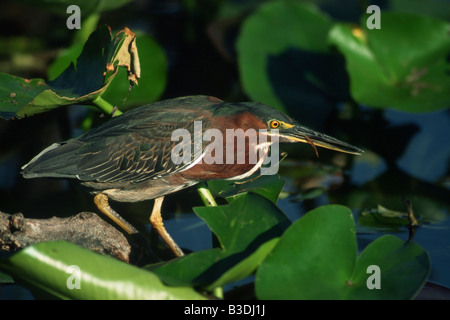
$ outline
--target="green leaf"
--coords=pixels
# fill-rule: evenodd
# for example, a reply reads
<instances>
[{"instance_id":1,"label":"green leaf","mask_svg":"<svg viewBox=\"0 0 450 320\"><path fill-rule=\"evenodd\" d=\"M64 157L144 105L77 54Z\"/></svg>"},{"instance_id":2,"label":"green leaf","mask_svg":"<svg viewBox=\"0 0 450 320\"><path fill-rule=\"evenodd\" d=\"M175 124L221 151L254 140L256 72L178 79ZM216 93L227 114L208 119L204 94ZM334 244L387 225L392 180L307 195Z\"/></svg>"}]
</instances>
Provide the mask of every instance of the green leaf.
<instances>
[{"instance_id":1,"label":"green leaf","mask_svg":"<svg viewBox=\"0 0 450 320\"><path fill-rule=\"evenodd\" d=\"M76 63L76 60L80 55L83 49L84 43L76 43L62 52L58 57L47 70L48 79L51 81L56 79L60 75L73 63Z\"/></svg>"},{"instance_id":2,"label":"green leaf","mask_svg":"<svg viewBox=\"0 0 450 320\"><path fill-rule=\"evenodd\" d=\"M424 285L429 275L431 267L428 253L422 247L415 243L409 242L405 242L391 235L384 235L368 245L358 258L357 264L353 275L347 283L351 286L346 299L413 299ZM368 289L367 282L372 282L369 278L374 272L368 272L368 267L374 265L380 268L380 289Z\"/></svg>"},{"instance_id":3,"label":"green leaf","mask_svg":"<svg viewBox=\"0 0 450 320\"><path fill-rule=\"evenodd\" d=\"M104 25L91 35L85 45L76 65L72 65L68 68L56 79L47 83L41 79L25 79L6 74L0 73L0 117L10 119L14 117L21 118L44 112L64 105L89 103L99 96L107 87L116 74L119 66L123 66L129 69L129 80L135 80L139 71L132 68L137 55L130 47L135 40L134 34L126 28L113 38L108 27Z\"/></svg>"},{"instance_id":4,"label":"green leaf","mask_svg":"<svg viewBox=\"0 0 450 320\"><path fill-rule=\"evenodd\" d=\"M93 33L92 33L88 40L84 45L82 53L78 58L76 64L69 67L53 81L49 81L49 86L63 97L77 98L91 94L103 88L105 84L106 65L114 62L111 58L111 51L116 49L117 39L112 39L110 30L107 26L103 26Z\"/></svg>"},{"instance_id":5,"label":"green leaf","mask_svg":"<svg viewBox=\"0 0 450 320\"><path fill-rule=\"evenodd\" d=\"M340 292L345 286L346 280L351 278L356 261L357 248L356 243L356 234L352 214L348 208L335 205L318 208L308 213L290 226L283 235L276 246L261 265L257 272L255 282L256 292L259 299L335 299L339 297Z\"/></svg>"},{"instance_id":6,"label":"green leaf","mask_svg":"<svg viewBox=\"0 0 450 320\"><path fill-rule=\"evenodd\" d=\"M215 265L225 256L219 248L205 250L191 253L181 258L174 259L166 262L146 266L146 269L150 270L156 274L166 284L172 286L195 286L206 285L214 281L218 276L215 270L211 269ZM225 272L225 270L221 270L221 272Z\"/></svg>"},{"instance_id":7,"label":"green leaf","mask_svg":"<svg viewBox=\"0 0 450 320\"><path fill-rule=\"evenodd\" d=\"M162 284L158 277L149 271L144 270L106 256L100 255L66 242L47 242L37 244L27 248L0 262L0 269L12 275L15 280L42 293L46 293L54 297L65 299L191 299L204 299L204 297L196 292L192 288L182 287L168 287ZM77 282L75 268L70 271L69 266L76 266L79 271L79 289L77 289ZM72 285L70 290L68 283Z\"/></svg>"},{"instance_id":8,"label":"green leaf","mask_svg":"<svg viewBox=\"0 0 450 320\"><path fill-rule=\"evenodd\" d=\"M222 247L228 254L240 252L254 248L255 249L264 242L280 235L289 224L287 217L281 212L279 208L267 199L253 193L247 193L229 204L215 207L200 207L194 208L195 213L206 222L208 226L218 238Z\"/></svg>"},{"instance_id":9,"label":"green leaf","mask_svg":"<svg viewBox=\"0 0 450 320\"><path fill-rule=\"evenodd\" d=\"M313 121L322 121L333 106L333 99L348 95L347 80L342 57L330 53L327 38L328 33L334 22L313 5L291 1L272 1L263 4L252 14L246 19L241 28L237 43L238 61L242 85L248 96L255 101L260 101L299 118L305 123ZM310 112L313 107L315 112Z\"/></svg>"},{"instance_id":10,"label":"green leaf","mask_svg":"<svg viewBox=\"0 0 450 320\"><path fill-rule=\"evenodd\" d=\"M215 282L224 284L227 280L231 281L252 272L258 265L270 246L266 242L280 236L289 224L287 217L269 200L257 194L248 193L242 195L229 204L215 207L200 207L194 208L195 213L205 221L220 241L221 249L217 248L193 253L181 258L154 266L149 266L164 282L173 285L199 285L208 286ZM223 275L241 262L243 263L234 269L231 274ZM250 256L258 251L255 255L246 262L242 262ZM222 280L217 280L222 276ZM266 246L259 249L262 245Z\"/></svg>"},{"instance_id":11,"label":"green leaf","mask_svg":"<svg viewBox=\"0 0 450 320\"><path fill-rule=\"evenodd\" d=\"M363 29L352 27L346 24L336 24L330 32L329 37L330 42L338 47L345 57L347 62L347 69L351 79L351 93L354 99L361 103L380 108L392 108L405 111L418 112L427 112L447 108L450 103L450 81L448 55L450 48L449 23L429 17L397 13L381 13L381 29L368 30L365 25L367 16L362 18Z\"/></svg>"},{"instance_id":12,"label":"green leaf","mask_svg":"<svg viewBox=\"0 0 450 320\"><path fill-rule=\"evenodd\" d=\"M7 119L11 119L16 116L27 117L26 110L22 111L24 107L32 104L33 103L37 112L44 112L47 108L44 96L44 91L51 91L48 85L41 79L25 79L2 73L0 73L0 117ZM47 92L46 97L50 96Z\"/></svg>"},{"instance_id":13,"label":"green leaf","mask_svg":"<svg viewBox=\"0 0 450 320\"><path fill-rule=\"evenodd\" d=\"M241 280L252 274L260 264L266 257L277 243L280 238L273 238L263 244L253 253L229 269L224 273L213 283L206 287L207 290L212 290L217 287L222 287L226 284Z\"/></svg>"},{"instance_id":14,"label":"green leaf","mask_svg":"<svg viewBox=\"0 0 450 320\"><path fill-rule=\"evenodd\" d=\"M68 48L62 51L49 67L47 71L48 80L51 81L55 80L58 76L66 70L72 63L76 66L77 60L81 53L84 45L87 41L89 37L97 28L99 19L100 19L100 14L92 14L87 17L83 19L82 28L74 31L74 35L72 41L72 45Z\"/></svg>"},{"instance_id":15,"label":"green leaf","mask_svg":"<svg viewBox=\"0 0 450 320\"><path fill-rule=\"evenodd\" d=\"M406 243L392 236L384 236L371 243L357 259L357 248L355 227L351 211L346 207L335 205L327 205L311 211L291 225L282 236L273 250L262 263L257 272L255 282L256 294L259 299L412 299L424 284L430 271L430 263L428 255L425 250L415 243ZM380 271L379 276L380 289L371 289L367 286L367 282L372 280L368 267L373 265L378 266Z\"/></svg>"},{"instance_id":16,"label":"green leaf","mask_svg":"<svg viewBox=\"0 0 450 320\"><path fill-rule=\"evenodd\" d=\"M263 175L259 176L253 176L241 181L215 180L211 180L207 182L208 188L214 196L218 196L224 198L230 198L249 191L259 194L273 202L275 205L278 200L281 191L285 183L286 182L277 175Z\"/></svg>"},{"instance_id":17,"label":"green leaf","mask_svg":"<svg viewBox=\"0 0 450 320\"><path fill-rule=\"evenodd\" d=\"M102 97L112 104L118 106L121 110L123 105L128 106L147 104L157 100L161 95L166 87L167 79L167 59L163 50L154 39L140 32L136 32L136 42L138 46L141 69L146 71L142 73L138 85L130 89L126 84L127 73L125 69L120 69L115 77Z\"/></svg>"},{"instance_id":18,"label":"green leaf","mask_svg":"<svg viewBox=\"0 0 450 320\"><path fill-rule=\"evenodd\" d=\"M269 55L278 55L290 48L304 48L318 52L324 52L328 49L325 44L317 40L325 37L331 25L330 21L319 13L314 7L298 3L281 1L265 3L244 22L237 43L238 59L239 67L244 88L253 100L260 101L277 108L282 111L286 110L273 88L267 70L268 59ZM313 32L304 32L310 30Z\"/></svg>"}]
</instances>

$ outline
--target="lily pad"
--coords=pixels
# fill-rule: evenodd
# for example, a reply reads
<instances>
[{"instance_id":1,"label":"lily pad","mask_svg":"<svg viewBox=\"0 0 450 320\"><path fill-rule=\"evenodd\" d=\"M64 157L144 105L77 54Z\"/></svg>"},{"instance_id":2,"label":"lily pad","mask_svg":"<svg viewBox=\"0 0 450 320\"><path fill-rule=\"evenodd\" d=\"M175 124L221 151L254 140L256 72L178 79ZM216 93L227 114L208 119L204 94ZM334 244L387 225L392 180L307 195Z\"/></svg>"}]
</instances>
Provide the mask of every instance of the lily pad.
<instances>
[{"instance_id":1,"label":"lily pad","mask_svg":"<svg viewBox=\"0 0 450 320\"><path fill-rule=\"evenodd\" d=\"M252 100L265 103L299 118L307 125L322 123L334 106L335 100L347 96L348 92L347 81L343 60L339 55L331 53L327 40L327 35L333 24L332 20L313 5L291 1L275 1L265 3L247 18L243 24L237 42L238 61L241 80L245 91Z\"/></svg>"},{"instance_id":2,"label":"lily pad","mask_svg":"<svg viewBox=\"0 0 450 320\"><path fill-rule=\"evenodd\" d=\"M191 285L208 287L210 289L216 285L222 285L230 281L235 281L247 276L257 268L259 264L270 251L273 244L268 242L280 236L290 223L287 217L269 200L257 194L246 192L229 204L215 207L201 207L193 208L196 214L204 219L219 240L221 247L193 253L181 258L157 265L148 267L154 272L166 283L172 285Z\"/></svg>"},{"instance_id":3,"label":"lily pad","mask_svg":"<svg viewBox=\"0 0 450 320\"><path fill-rule=\"evenodd\" d=\"M282 236L275 247L258 268L255 281L256 292L259 299L412 299L425 283L431 268L429 257L425 250L415 243L408 243L389 235L383 236L374 241L357 257L356 231L352 213L348 208L336 205L327 205L309 212L290 226ZM373 288L373 282L377 282Z\"/></svg>"},{"instance_id":4,"label":"lily pad","mask_svg":"<svg viewBox=\"0 0 450 320\"><path fill-rule=\"evenodd\" d=\"M415 243L403 241L396 237L389 235L385 235L377 239L368 245L358 258L353 275L347 282L348 290L346 299L378 299L401 300L414 298L425 284L426 280L430 274L431 266L429 255L422 247ZM375 274L374 269L370 266L376 266L379 271L379 288L373 287L374 283L373 277Z\"/></svg>"},{"instance_id":5,"label":"lily pad","mask_svg":"<svg viewBox=\"0 0 450 320\"><path fill-rule=\"evenodd\" d=\"M361 21L362 28L340 23L335 25L329 35L330 43L335 44L346 58L347 68L351 81L351 93L353 98L360 103L381 108L390 108L413 112L428 112L447 108L450 104L450 80L448 56L450 49L449 23L435 18L402 13L382 12L380 19L381 29L367 29L366 24L367 15Z\"/></svg>"}]
</instances>

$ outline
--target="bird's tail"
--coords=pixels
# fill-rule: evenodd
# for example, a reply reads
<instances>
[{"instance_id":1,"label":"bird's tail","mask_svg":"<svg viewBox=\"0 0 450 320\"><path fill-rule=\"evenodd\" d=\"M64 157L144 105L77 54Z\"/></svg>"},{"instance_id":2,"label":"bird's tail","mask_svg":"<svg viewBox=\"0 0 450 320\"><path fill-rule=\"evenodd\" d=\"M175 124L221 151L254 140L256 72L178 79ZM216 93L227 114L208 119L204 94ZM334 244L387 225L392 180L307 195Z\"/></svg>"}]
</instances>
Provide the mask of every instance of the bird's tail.
<instances>
[{"instance_id":1,"label":"bird's tail","mask_svg":"<svg viewBox=\"0 0 450 320\"><path fill-rule=\"evenodd\" d=\"M22 169L21 173L24 178L52 177L59 178L71 178L75 176L76 168L80 156L76 152L81 146L73 141L72 141L69 143L54 143L42 151L29 162L20 169Z\"/></svg>"}]
</instances>

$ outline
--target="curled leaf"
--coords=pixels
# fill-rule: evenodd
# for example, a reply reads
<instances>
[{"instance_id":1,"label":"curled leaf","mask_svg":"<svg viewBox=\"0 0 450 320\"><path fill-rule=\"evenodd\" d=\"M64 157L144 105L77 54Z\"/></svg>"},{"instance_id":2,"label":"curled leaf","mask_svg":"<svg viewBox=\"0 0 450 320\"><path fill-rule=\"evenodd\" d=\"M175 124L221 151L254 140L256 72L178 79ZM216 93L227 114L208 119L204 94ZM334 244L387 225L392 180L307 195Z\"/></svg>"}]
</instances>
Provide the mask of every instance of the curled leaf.
<instances>
[{"instance_id":1,"label":"curled leaf","mask_svg":"<svg viewBox=\"0 0 450 320\"><path fill-rule=\"evenodd\" d=\"M125 67L128 73L128 79L130 82L130 84L135 84L137 85L141 75L140 64L137 46L136 43L136 35L129 29L126 27L117 33L113 41L116 43L116 49L113 53L111 58L111 62L107 64L107 71L111 71L115 74L118 66Z\"/></svg>"},{"instance_id":2,"label":"curled leaf","mask_svg":"<svg viewBox=\"0 0 450 320\"><path fill-rule=\"evenodd\" d=\"M21 118L48 111L61 106L73 104L87 104L103 94L118 71L119 67L127 68L129 81L136 85L140 77L140 67L135 34L126 28L119 32L113 38L110 28L104 25L91 34L75 64L73 63L53 81L46 81L42 79L25 79L8 74L0 73L0 117L8 120L14 118Z\"/></svg>"}]
</instances>

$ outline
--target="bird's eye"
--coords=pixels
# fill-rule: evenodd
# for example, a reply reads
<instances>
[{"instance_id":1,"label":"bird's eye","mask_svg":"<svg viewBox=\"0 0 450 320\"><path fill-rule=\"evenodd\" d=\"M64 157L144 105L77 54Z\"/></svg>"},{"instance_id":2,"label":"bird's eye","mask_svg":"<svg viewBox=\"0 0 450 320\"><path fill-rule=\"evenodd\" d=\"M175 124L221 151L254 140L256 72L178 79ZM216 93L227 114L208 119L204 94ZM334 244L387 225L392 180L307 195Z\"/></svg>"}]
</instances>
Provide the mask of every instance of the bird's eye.
<instances>
[{"instance_id":1,"label":"bird's eye","mask_svg":"<svg viewBox=\"0 0 450 320\"><path fill-rule=\"evenodd\" d=\"M280 122L276 120L272 120L270 123L270 127L273 129L275 129L279 127L280 126Z\"/></svg>"}]
</instances>

